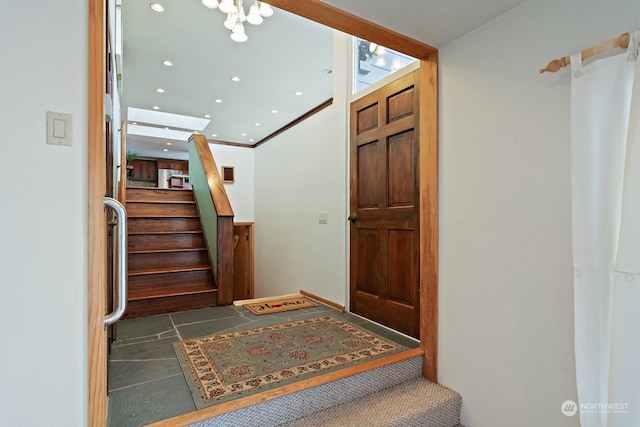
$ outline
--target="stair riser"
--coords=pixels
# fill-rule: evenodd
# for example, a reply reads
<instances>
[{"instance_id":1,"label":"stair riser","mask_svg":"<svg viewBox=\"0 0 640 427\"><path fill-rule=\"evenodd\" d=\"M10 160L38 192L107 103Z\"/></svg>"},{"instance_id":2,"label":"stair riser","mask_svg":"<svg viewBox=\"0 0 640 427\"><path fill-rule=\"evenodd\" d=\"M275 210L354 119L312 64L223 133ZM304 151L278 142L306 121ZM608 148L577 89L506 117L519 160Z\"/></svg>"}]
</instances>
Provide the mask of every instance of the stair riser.
<instances>
[{"instance_id":1,"label":"stair riser","mask_svg":"<svg viewBox=\"0 0 640 427\"><path fill-rule=\"evenodd\" d=\"M307 416L362 396L396 385L409 381L420 376L422 367L422 357L417 357L385 366L313 388L304 390L272 400L191 424L192 427L234 427L240 425L247 427L275 426L291 422L300 417Z\"/></svg>"},{"instance_id":2,"label":"stair riser","mask_svg":"<svg viewBox=\"0 0 640 427\"><path fill-rule=\"evenodd\" d=\"M128 258L128 269L130 274L134 273L141 270L156 269L160 272L163 270L169 270L176 267L187 267L194 268L204 266L209 266L210 262L208 258L207 251L202 250L198 251L175 252L161 253L137 254L130 254Z\"/></svg>"},{"instance_id":3,"label":"stair riser","mask_svg":"<svg viewBox=\"0 0 640 427\"><path fill-rule=\"evenodd\" d=\"M204 238L202 234L160 234L156 235L150 234L145 235L130 235L128 239L128 252L158 250L181 249L199 249L205 247Z\"/></svg>"},{"instance_id":4,"label":"stair riser","mask_svg":"<svg viewBox=\"0 0 640 427\"><path fill-rule=\"evenodd\" d=\"M183 295L170 297L156 298L147 300L129 301L123 319L139 317L165 313L211 307L216 306L216 291L210 293L190 295Z\"/></svg>"},{"instance_id":5,"label":"stair riser","mask_svg":"<svg viewBox=\"0 0 640 427\"><path fill-rule=\"evenodd\" d=\"M196 205L192 203L143 203L127 202L127 212L130 217L140 216L157 217L197 217L198 215Z\"/></svg>"},{"instance_id":6,"label":"stair riser","mask_svg":"<svg viewBox=\"0 0 640 427\"><path fill-rule=\"evenodd\" d=\"M160 200L167 201L193 201L193 191L177 190L155 189L128 188L126 192L127 202L138 201L156 201Z\"/></svg>"},{"instance_id":7,"label":"stair riser","mask_svg":"<svg viewBox=\"0 0 640 427\"><path fill-rule=\"evenodd\" d=\"M128 289L133 292L140 291L150 291L159 289L172 288L179 284L184 284L189 286L198 285L208 285L213 286L213 276L211 270L203 270L201 271L192 271L168 273L163 273L135 276L130 276L128 282Z\"/></svg>"},{"instance_id":8,"label":"stair riser","mask_svg":"<svg viewBox=\"0 0 640 427\"><path fill-rule=\"evenodd\" d=\"M146 233L169 232L192 231L202 231L201 224L199 218L129 218L128 223L128 229L129 233Z\"/></svg>"}]
</instances>

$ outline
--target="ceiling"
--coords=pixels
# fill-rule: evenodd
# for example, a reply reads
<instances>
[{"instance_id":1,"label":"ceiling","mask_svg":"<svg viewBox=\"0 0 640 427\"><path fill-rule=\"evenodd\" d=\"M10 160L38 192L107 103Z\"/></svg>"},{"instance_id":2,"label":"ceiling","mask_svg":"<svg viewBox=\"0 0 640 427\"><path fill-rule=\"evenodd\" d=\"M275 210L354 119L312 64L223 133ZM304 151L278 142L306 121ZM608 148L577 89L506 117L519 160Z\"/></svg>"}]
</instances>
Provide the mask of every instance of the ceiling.
<instances>
[{"instance_id":1,"label":"ceiling","mask_svg":"<svg viewBox=\"0 0 640 427\"><path fill-rule=\"evenodd\" d=\"M248 41L241 43L233 42L223 24L225 17L220 11L205 8L199 0L156 0L166 8L162 13L154 12L149 6L152 0L122 0L122 24L123 40L122 71L123 77L121 102L123 119L128 121L127 148L141 156L175 158L186 158L187 145L184 137L196 129L212 140L252 145L332 97L333 37L331 29L278 9L259 26L245 24ZM323 0L327 3L438 48L480 26L526 0L402 0L402 6L387 0ZM202 119L203 124L179 124L174 114ZM170 136L158 137L135 135L168 131ZM141 119L128 114L130 107L144 113ZM171 60L173 67L163 65L163 60ZM154 117L154 105L161 114ZM245 0L245 10L250 6L250 1ZM231 80L234 76L239 78L238 83Z\"/></svg>"}]
</instances>

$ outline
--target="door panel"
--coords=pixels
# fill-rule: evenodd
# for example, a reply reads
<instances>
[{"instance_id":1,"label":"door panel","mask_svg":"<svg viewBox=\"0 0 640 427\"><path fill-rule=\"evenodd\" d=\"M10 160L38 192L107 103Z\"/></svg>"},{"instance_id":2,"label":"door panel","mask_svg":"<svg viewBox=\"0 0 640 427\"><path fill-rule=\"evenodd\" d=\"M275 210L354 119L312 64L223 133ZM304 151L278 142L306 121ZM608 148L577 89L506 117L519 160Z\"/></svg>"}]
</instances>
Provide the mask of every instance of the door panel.
<instances>
[{"instance_id":1,"label":"door panel","mask_svg":"<svg viewBox=\"0 0 640 427\"><path fill-rule=\"evenodd\" d=\"M379 167L378 162L378 141L374 141L357 147L358 153L358 169L359 173L358 180L358 206L360 209L369 208L377 208L379 199L378 191L379 187L377 180L377 172Z\"/></svg>"},{"instance_id":2,"label":"door panel","mask_svg":"<svg viewBox=\"0 0 640 427\"><path fill-rule=\"evenodd\" d=\"M407 177L416 177L414 165L415 161L414 156L414 136L413 129L400 134L389 137L388 148L387 176L388 198L390 207L401 206L413 207L416 196L415 192L416 188L416 182Z\"/></svg>"},{"instance_id":3,"label":"door panel","mask_svg":"<svg viewBox=\"0 0 640 427\"><path fill-rule=\"evenodd\" d=\"M419 336L419 225L418 148L419 103L416 80L418 72L414 72L352 103L351 108L351 184L350 215L351 266L350 307L353 312L415 337Z\"/></svg>"},{"instance_id":4,"label":"door panel","mask_svg":"<svg viewBox=\"0 0 640 427\"><path fill-rule=\"evenodd\" d=\"M357 240L358 245L357 250L357 261L362 267L358 269L357 291L369 294L376 297L380 293L379 286L379 274L377 261L379 258L380 245L379 244L379 234L377 229L368 229L360 228L356 232L358 233Z\"/></svg>"}]
</instances>

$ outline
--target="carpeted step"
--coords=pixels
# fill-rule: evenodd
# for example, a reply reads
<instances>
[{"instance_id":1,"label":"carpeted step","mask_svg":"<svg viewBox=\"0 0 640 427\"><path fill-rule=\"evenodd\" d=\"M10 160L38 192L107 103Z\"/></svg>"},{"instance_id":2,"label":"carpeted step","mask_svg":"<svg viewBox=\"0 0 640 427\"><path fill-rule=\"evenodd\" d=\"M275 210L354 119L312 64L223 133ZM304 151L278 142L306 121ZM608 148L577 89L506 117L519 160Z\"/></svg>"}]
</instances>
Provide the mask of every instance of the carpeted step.
<instances>
[{"instance_id":1,"label":"carpeted step","mask_svg":"<svg viewBox=\"0 0 640 427\"><path fill-rule=\"evenodd\" d=\"M452 427L460 425L461 396L454 391L423 378L416 378L409 381L350 401L304 417L280 425L280 427L312 427L316 426L329 427L362 426L372 427L381 426Z\"/></svg>"},{"instance_id":2,"label":"carpeted step","mask_svg":"<svg viewBox=\"0 0 640 427\"><path fill-rule=\"evenodd\" d=\"M311 419L318 413L322 413L331 408L388 388L421 379L422 357L419 356L368 371L332 382L298 392L205 420L191 425L193 427L235 427L240 425L244 427L254 427L276 426L288 423L295 426L298 420L307 417ZM448 425L455 426L459 421ZM459 418L459 402L457 417ZM344 426L350 424L340 424Z\"/></svg>"}]
</instances>

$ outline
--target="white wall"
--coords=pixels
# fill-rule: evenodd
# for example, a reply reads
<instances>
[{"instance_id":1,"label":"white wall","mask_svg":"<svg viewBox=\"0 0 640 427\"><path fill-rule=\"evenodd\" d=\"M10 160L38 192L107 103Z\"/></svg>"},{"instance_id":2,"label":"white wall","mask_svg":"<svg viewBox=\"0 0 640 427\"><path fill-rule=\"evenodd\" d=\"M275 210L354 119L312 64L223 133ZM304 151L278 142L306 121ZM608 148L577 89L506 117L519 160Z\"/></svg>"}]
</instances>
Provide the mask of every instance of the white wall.
<instances>
[{"instance_id":1,"label":"white wall","mask_svg":"<svg viewBox=\"0 0 640 427\"><path fill-rule=\"evenodd\" d=\"M255 259L256 297L295 293L302 289L339 303L345 303L347 286L346 277L347 254L346 249L346 131L347 57L347 38L342 34L336 33L334 45L334 104L276 138L261 145L255 150ZM318 212L328 213L328 225L319 225Z\"/></svg>"},{"instance_id":2,"label":"white wall","mask_svg":"<svg viewBox=\"0 0 640 427\"><path fill-rule=\"evenodd\" d=\"M463 400L462 423L468 427L495 426L549 426L578 425L578 417L568 418L560 413L561 402L576 398L573 343L573 304L570 217L570 128L569 124L570 70L541 75L537 72L551 60L602 42L640 27L640 3L636 0L532 0L440 49L440 256L439 381L461 393Z\"/></svg>"},{"instance_id":3,"label":"white wall","mask_svg":"<svg viewBox=\"0 0 640 427\"><path fill-rule=\"evenodd\" d=\"M222 166L233 166L235 182L224 184L228 196L234 213L234 222L254 222L254 155L255 149L215 144L209 144L210 148L219 171Z\"/></svg>"},{"instance_id":4,"label":"white wall","mask_svg":"<svg viewBox=\"0 0 640 427\"><path fill-rule=\"evenodd\" d=\"M0 37L2 96L0 107L0 146L2 154L2 170L0 192L0 241L2 245L0 260L0 322L2 329L0 364L0 426L87 426L87 420L87 223L87 55L88 2L81 0L53 0L45 2L25 1L3 1L0 6L0 26L4 36ZM46 111L69 113L73 116L73 147L55 146L45 144Z\"/></svg>"}]
</instances>

